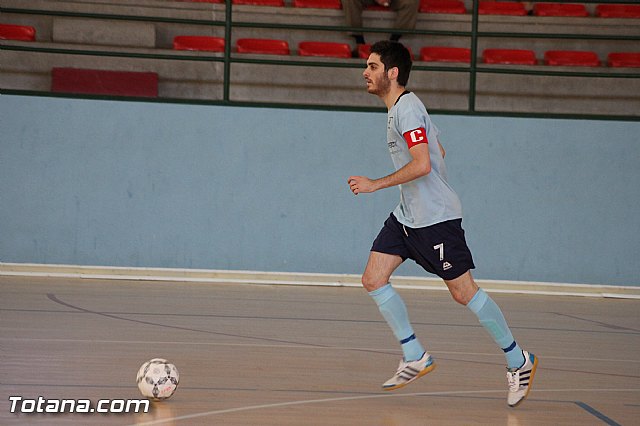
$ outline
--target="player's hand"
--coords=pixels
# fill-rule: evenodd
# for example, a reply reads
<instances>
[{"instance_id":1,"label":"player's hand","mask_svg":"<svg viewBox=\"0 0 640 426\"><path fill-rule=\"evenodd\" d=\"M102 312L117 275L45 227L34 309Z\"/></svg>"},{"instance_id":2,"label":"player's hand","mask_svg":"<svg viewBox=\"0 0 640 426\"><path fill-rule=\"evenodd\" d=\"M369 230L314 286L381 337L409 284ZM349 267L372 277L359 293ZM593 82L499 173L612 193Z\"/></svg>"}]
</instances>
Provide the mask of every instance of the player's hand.
<instances>
[{"instance_id":1,"label":"player's hand","mask_svg":"<svg viewBox=\"0 0 640 426\"><path fill-rule=\"evenodd\" d=\"M389 7L390 5L391 0L375 0L376 3L381 6L385 7Z\"/></svg>"},{"instance_id":2,"label":"player's hand","mask_svg":"<svg viewBox=\"0 0 640 426\"><path fill-rule=\"evenodd\" d=\"M376 189L372 180L367 177L363 176L352 176L348 178L348 183L352 192L356 195L360 193L367 193L374 192Z\"/></svg>"}]
</instances>

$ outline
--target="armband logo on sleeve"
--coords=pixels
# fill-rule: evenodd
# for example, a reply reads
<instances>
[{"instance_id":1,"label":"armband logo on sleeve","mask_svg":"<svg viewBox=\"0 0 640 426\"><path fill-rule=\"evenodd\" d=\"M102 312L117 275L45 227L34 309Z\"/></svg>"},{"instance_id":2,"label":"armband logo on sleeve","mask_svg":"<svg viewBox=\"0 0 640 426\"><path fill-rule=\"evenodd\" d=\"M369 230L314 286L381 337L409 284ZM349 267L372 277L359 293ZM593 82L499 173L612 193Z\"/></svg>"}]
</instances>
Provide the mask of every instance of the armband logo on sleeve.
<instances>
[{"instance_id":1,"label":"armband logo on sleeve","mask_svg":"<svg viewBox=\"0 0 640 426\"><path fill-rule=\"evenodd\" d=\"M409 148L411 148L416 145L423 143L428 143L426 133L424 128L417 128L419 129L412 130L404 133L403 136Z\"/></svg>"}]
</instances>

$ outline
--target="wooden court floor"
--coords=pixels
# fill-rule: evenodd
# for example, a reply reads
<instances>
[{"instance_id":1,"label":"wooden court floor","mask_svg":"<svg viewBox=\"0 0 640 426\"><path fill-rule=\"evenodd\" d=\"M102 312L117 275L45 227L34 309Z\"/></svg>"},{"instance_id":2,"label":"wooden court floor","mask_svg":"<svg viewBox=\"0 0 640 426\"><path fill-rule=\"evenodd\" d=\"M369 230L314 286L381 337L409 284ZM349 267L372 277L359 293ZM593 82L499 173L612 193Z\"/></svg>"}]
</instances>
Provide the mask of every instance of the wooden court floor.
<instances>
[{"instance_id":1,"label":"wooden court floor","mask_svg":"<svg viewBox=\"0 0 640 426\"><path fill-rule=\"evenodd\" d=\"M640 415L640 300L555 296L491 294L501 306L520 345L540 356L540 363L531 396L517 408L507 407L504 357L467 309L454 303L445 291L399 290L407 304L417 335L436 359L437 368L427 376L396 392L383 392L379 387L394 371L402 353L371 299L359 288L210 284L11 277L0 277L0 425L155 425L379 425L389 426L436 425L639 425ZM181 374L180 388L170 400L152 405L148 413L92 414L12 413L8 397L58 399L120 400L140 397L135 382L136 371L145 360L160 356L175 363Z\"/></svg>"}]
</instances>

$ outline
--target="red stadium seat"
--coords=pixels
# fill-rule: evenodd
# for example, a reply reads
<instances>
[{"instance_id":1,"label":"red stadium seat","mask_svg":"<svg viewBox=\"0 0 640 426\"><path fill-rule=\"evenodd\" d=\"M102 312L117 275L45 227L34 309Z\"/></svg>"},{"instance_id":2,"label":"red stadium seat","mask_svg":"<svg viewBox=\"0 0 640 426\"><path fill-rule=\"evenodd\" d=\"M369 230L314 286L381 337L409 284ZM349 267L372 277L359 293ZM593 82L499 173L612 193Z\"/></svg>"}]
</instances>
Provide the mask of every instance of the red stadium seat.
<instances>
[{"instance_id":1,"label":"red stadium seat","mask_svg":"<svg viewBox=\"0 0 640 426\"><path fill-rule=\"evenodd\" d=\"M607 58L607 62L608 66L613 67L640 67L640 52L614 52L608 54Z\"/></svg>"},{"instance_id":2,"label":"red stadium seat","mask_svg":"<svg viewBox=\"0 0 640 426\"><path fill-rule=\"evenodd\" d=\"M464 2L460 0L421 0L419 10L419 12L424 13L454 14L463 14L467 13Z\"/></svg>"},{"instance_id":3,"label":"red stadium seat","mask_svg":"<svg viewBox=\"0 0 640 426\"><path fill-rule=\"evenodd\" d=\"M640 18L640 5L626 4L600 4L596 6L595 15L599 17L608 18Z\"/></svg>"},{"instance_id":4,"label":"red stadium seat","mask_svg":"<svg viewBox=\"0 0 640 426\"><path fill-rule=\"evenodd\" d=\"M137 72L68 68L52 68L52 92L58 92L82 94L98 94L128 96L145 97L158 97L158 75L153 72Z\"/></svg>"},{"instance_id":5,"label":"red stadium seat","mask_svg":"<svg viewBox=\"0 0 640 426\"><path fill-rule=\"evenodd\" d=\"M551 3L535 3L533 7L533 14L536 16L545 16L568 17L587 17L589 14L584 4Z\"/></svg>"},{"instance_id":6,"label":"red stadium seat","mask_svg":"<svg viewBox=\"0 0 640 426\"><path fill-rule=\"evenodd\" d=\"M570 51L554 50L545 52L544 57L544 62L546 65L559 66L584 66L595 67L600 66L600 62L596 53L591 51Z\"/></svg>"},{"instance_id":7,"label":"red stadium seat","mask_svg":"<svg viewBox=\"0 0 640 426\"><path fill-rule=\"evenodd\" d=\"M371 44L359 44L358 47L358 57L362 59L368 59L368 58L370 54Z\"/></svg>"},{"instance_id":8,"label":"red stadium seat","mask_svg":"<svg viewBox=\"0 0 640 426\"><path fill-rule=\"evenodd\" d=\"M283 40L269 39L262 39L246 38L244 39L238 39L236 43L237 51L241 53L269 54L280 55L290 55L289 43Z\"/></svg>"},{"instance_id":9,"label":"red stadium seat","mask_svg":"<svg viewBox=\"0 0 640 426\"><path fill-rule=\"evenodd\" d=\"M233 5L251 5L264 6L281 7L285 7L284 0L232 0Z\"/></svg>"},{"instance_id":10,"label":"red stadium seat","mask_svg":"<svg viewBox=\"0 0 640 426\"><path fill-rule=\"evenodd\" d=\"M0 24L0 39L8 40L27 41L35 41L36 32L34 27L22 25L4 24Z\"/></svg>"},{"instance_id":11,"label":"red stadium seat","mask_svg":"<svg viewBox=\"0 0 640 426\"><path fill-rule=\"evenodd\" d=\"M173 42L173 48L176 50L209 51L216 52L224 52L225 46L225 39L220 37L204 36L175 36Z\"/></svg>"},{"instance_id":12,"label":"red stadium seat","mask_svg":"<svg viewBox=\"0 0 640 426\"><path fill-rule=\"evenodd\" d=\"M332 9L341 9L342 7L341 0L293 0L293 6L300 8L309 8Z\"/></svg>"},{"instance_id":13,"label":"red stadium seat","mask_svg":"<svg viewBox=\"0 0 640 426\"><path fill-rule=\"evenodd\" d=\"M304 42L300 42L298 46L298 54L301 56L318 56L342 58L352 58L351 47L346 43L326 42L306 41Z\"/></svg>"},{"instance_id":14,"label":"red stadium seat","mask_svg":"<svg viewBox=\"0 0 640 426\"><path fill-rule=\"evenodd\" d=\"M449 47L423 47L420 51L421 59L422 61L433 62L454 62L471 63L471 51L469 48Z\"/></svg>"},{"instance_id":15,"label":"red stadium seat","mask_svg":"<svg viewBox=\"0 0 640 426\"><path fill-rule=\"evenodd\" d=\"M485 49L483 52L483 62L489 64L506 64L529 65L536 65L537 62L534 51L530 50L512 49Z\"/></svg>"},{"instance_id":16,"label":"red stadium seat","mask_svg":"<svg viewBox=\"0 0 640 426\"><path fill-rule=\"evenodd\" d=\"M517 2L506 2L482 1L479 2L478 12L479 14L488 15L502 15L523 16L527 15L527 11L523 3Z\"/></svg>"}]
</instances>

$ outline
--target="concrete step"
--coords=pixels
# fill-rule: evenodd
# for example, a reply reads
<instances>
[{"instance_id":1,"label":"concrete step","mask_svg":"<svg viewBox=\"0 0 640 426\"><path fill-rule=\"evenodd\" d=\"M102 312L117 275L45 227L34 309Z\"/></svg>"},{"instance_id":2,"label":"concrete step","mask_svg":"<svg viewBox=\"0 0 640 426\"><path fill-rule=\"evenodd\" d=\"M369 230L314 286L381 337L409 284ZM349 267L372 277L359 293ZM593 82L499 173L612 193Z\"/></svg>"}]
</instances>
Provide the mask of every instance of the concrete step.
<instances>
[{"instance_id":1,"label":"concrete step","mask_svg":"<svg viewBox=\"0 0 640 426\"><path fill-rule=\"evenodd\" d=\"M333 287L361 287L359 274L331 274L284 272L246 271L189 269L93 266L36 264L0 263L0 276L21 276L92 280L93 279L183 282L191 282L213 284L285 285ZM639 287L581 284L490 280L476 280L486 291L496 293L516 293L561 296L605 297L633 299L640 299L640 291ZM393 280L395 288L405 288L419 290L448 290L440 278L401 276L394 276Z\"/></svg>"},{"instance_id":2,"label":"concrete step","mask_svg":"<svg viewBox=\"0 0 640 426\"><path fill-rule=\"evenodd\" d=\"M99 46L142 47L154 48L156 45L155 24L147 22L95 19L58 17L53 20L52 41L59 43L70 43Z\"/></svg>"}]
</instances>

